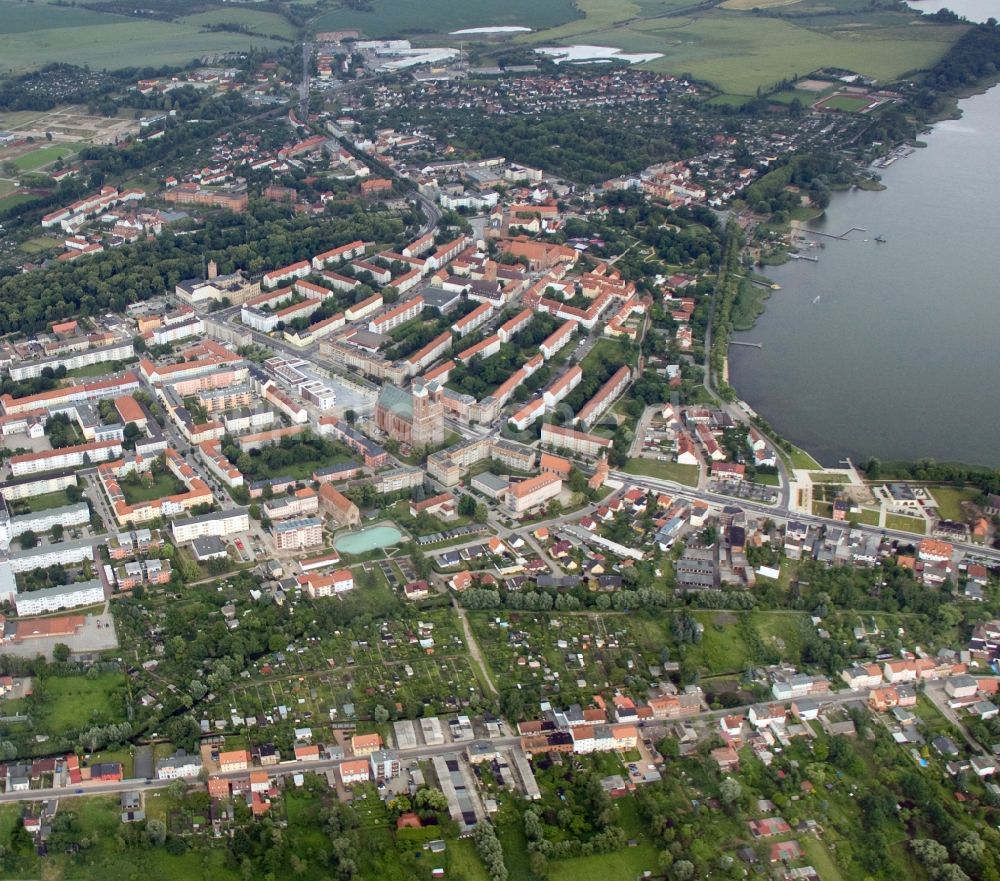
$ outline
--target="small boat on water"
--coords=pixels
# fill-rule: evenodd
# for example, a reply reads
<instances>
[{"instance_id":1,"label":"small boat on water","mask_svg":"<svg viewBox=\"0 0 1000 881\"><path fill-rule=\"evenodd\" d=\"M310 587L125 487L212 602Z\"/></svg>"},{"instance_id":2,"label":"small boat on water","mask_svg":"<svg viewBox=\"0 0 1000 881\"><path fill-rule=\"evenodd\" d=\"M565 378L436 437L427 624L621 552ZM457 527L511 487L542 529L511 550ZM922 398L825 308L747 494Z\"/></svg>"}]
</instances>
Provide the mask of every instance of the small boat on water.
<instances>
[{"instance_id":1,"label":"small boat on water","mask_svg":"<svg viewBox=\"0 0 1000 881\"><path fill-rule=\"evenodd\" d=\"M817 304L820 300L821 296L819 295L818 295L814 298L813 303L813 304Z\"/></svg>"},{"instance_id":2,"label":"small boat on water","mask_svg":"<svg viewBox=\"0 0 1000 881\"><path fill-rule=\"evenodd\" d=\"M874 241L878 243L886 243L886 238L880 235L874 238Z\"/></svg>"}]
</instances>

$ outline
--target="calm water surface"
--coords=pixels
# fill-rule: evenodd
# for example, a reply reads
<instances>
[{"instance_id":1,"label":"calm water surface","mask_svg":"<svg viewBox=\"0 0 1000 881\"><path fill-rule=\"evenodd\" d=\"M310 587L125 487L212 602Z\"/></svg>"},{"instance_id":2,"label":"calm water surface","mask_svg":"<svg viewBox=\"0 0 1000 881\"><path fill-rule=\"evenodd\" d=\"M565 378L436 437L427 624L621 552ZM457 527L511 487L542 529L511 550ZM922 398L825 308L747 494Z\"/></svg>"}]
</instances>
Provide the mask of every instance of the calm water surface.
<instances>
[{"instance_id":1,"label":"calm water surface","mask_svg":"<svg viewBox=\"0 0 1000 881\"><path fill-rule=\"evenodd\" d=\"M877 193L856 191L835 196L825 216L810 226L835 236L860 226L843 241L822 238L826 248L802 251L820 257L817 264L798 260L768 272L783 289L773 294L755 328L733 338L763 343L763 349L731 348L731 381L740 394L784 435L830 465L845 456L913 459L925 456L1000 467L1000 273L996 270L1000 225L1000 87L986 93L961 102L963 119L938 124L925 139L928 145L880 172L888 190ZM1000 17L1000 2L977 0L978 6ZM975 11L951 6L972 19Z\"/></svg>"}]
</instances>

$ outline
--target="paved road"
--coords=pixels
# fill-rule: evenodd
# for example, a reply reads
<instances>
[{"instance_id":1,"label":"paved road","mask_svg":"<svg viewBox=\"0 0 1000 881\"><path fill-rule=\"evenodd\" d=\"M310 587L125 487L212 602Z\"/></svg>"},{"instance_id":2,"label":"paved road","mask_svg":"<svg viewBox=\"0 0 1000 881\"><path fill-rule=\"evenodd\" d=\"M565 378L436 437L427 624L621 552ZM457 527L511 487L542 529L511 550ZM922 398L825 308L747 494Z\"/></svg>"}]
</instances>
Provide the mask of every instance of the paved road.
<instances>
[{"instance_id":1,"label":"paved road","mask_svg":"<svg viewBox=\"0 0 1000 881\"><path fill-rule=\"evenodd\" d=\"M80 787L36 789L25 792L0 793L0 803L41 801L46 799L112 795L134 790L148 792L166 788L172 781L134 778L117 782L90 784ZM463 754L471 741L447 743L435 746L422 746L396 751L401 764L416 760L425 760L438 756ZM276 775L334 770L342 763L343 759L314 761L292 761L268 768L269 773ZM868 690L838 692L820 697L819 702L822 706L837 705L867 700ZM706 710L677 721L713 721L723 716L745 713L753 703L719 710ZM521 742L515 735L490 739L494 747L503 750L517 748ZM245 777L248 771L221 772L211 776L229 779ZM663 721L638 723L640 729L662 726Z\"/></svg>"},{"instance_id":2,"label":"paved road","mask_svg":"<svg viewBox=\"0 0 1000 881\"><path fill-rule=\"evenodd\" d=\"M619 471L612 471L610 476L627 484L642 486L655 491L670 491L673 495L693 500L702 500L718 506L725 505L737 505L743 509L779 521L793 520L819 526L844 525L831 519L792 510L784 505L770 505L744 500L706 491L701 491L677 482L630 474ZM951 542L956 549L970 556L984 559L1000 565L1000 551L968 543ZM919 536L906 532L861 525L857 529L873 535L885 536L906 543L914 543L920 540Z\"/></svg>"}]
</instances>

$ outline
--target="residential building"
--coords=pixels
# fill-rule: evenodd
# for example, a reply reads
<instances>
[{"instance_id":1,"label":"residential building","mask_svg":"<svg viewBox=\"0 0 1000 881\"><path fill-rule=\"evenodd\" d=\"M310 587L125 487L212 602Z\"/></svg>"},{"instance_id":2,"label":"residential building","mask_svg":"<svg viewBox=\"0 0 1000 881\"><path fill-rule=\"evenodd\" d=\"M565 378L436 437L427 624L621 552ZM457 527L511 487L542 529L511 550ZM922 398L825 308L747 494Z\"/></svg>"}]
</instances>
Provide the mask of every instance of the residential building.
<instances>
[{"instance_id":1,"label":"residential building","mask_svg":"<svg viewBox=\"0 0 1000 881\"><path fill-rule=\"evenodd\" d=\"M537 476L510 485L504 499L504 503L508 511L517 516L543 504L548 500L560 494L562 487L562 481L557 475L550 473L544 473Z\"/></svg>"},{"instance_id":2,"label":"residential building","mask_svg":"<svg viewBox=\"0 0 1000 881\"><path fill-rule=\"evenodd\" d=\"M198 755L189 755L185 750L179 750L171 756L158 760L156 764L156 771L157 779L164 780L195 778L199 775L203 767L201 759Z\"/></svg>"},{"instance_id":3,"label":"residential building","mask_svg":"<svg viewBox=\"0 0 1000 881\"><path fill-rule=\"evenodd\" d=\"M298 550L316 546L322 544L322 522L316 518L301 518L274 524L272 531L277 549L283 551Z\"/></svg>"}]
</instances>

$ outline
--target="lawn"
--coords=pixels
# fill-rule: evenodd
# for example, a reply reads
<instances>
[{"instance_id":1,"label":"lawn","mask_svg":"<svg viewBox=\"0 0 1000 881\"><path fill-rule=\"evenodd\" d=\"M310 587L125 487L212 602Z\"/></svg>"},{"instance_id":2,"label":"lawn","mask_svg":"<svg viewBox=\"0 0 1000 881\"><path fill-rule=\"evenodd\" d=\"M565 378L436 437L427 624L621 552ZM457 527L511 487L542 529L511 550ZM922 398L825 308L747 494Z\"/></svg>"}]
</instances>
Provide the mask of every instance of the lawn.
<instances>
[{"instance_id":1,"label":"lawn","mask_svg":"<svg viewBox=\"0 0 1000 881\"><path fill-rule=\"evenodd\" d=\"M848 481L843 474L837 473L829 473L822 471L812 472L808 475L813 484L835 484L842 485Z\"/></svg>"},{"instance_id":2,"label":"lawn","mask_svg":"<svg viewBox=\"0 0 1000 881\"><path fill-rule=\"evenodd\" d=\"M38 236L26 240L20 243L19 250L24 253L30 255L36 255L59 248L61 244L60 242L51 238L44 236Z\"/></svg>"},{"instance_id":3,"label":"lawn","mask_svg":"<svg viewBox=\"0 0 1000 881\"><path fill-rule=\"evenodd\" d=\"M879 511L867 508L861 508L859 515L851 515L850 519L857 519L858 522L865 525L874 526L879 526Z\"/></svg>"},{"instance_id":4,"label":"lawn","mask_svg":"<svg viewBox=\"0 0 1000 881\"><path fill-rule=\"evenodd\" d=\"M800 469L809 470L822 469L822 466L812 457L806 452L794 446L790 455L792 467L794 469Z\"/></svg>"},{"instance_id":5,"label":"lawn","mask_svg":"<svg viewBox=\"0 0 1000 881\"><path fill-rule=\"evenodd\" d=\"M35 512L68 505L71 504L65 490L60 490L55 492L31 497L21 500L25 506L26 505L30 512Z\"/></svg>"},{"instance_id":6,"label":"lawn","mask_svg":"<svg viewBox=\"0 0 1000 881\"><path fill-rule=\"evenodd\" d=\"M548 0L544 4L532 0L508 0L503 5L487 0L467 0L459 5L447 0L423 0L419 4L408 0L372 0L369 11L341 7L325 13L314 21L315 31L352 28L360 29L365 36L375 38L411 33L415 34L448 33L455 30L491 26L508 26L529 27L534 29L549 28L579 18L579 13L571 0Z\"/></svg>"},{"instance_id":7,"label":"lawn","mask_svg":"<svg viewBox=\"0 0 1000 881\"><path fill-rule=\"evenodd\" d=\"M697 465L685 465L674 462L662 461L645 458L634 458L629 461L624 470L628 473L638 475L673 481L690 486L697 486L700 469Z\"/></svg>"},{"instance_id":8,"label":"lawn","mask_svg":"<svg viewBox=\"0 0 1000 881\"><path fill-rule=\"evenodd\" d=\"M636 878L642 878L645 871L655 871L658 864L658 854L656 849L650 842L641 842L635 847L629 847L612 853L554 861L549 864L548 878L554 881L631 881Z\"/></svg>"},{"instance_id":9,"label":"lawn","mask_svg":"<svg viewBox=\"0 0 1000 881\"><path fill-rule=\"evenodd\" d=\"M20 171L34 171L59 159L66 159L75 154L88 145L80 143L60 143L43 146L22 155L12 161Z\"/></svg>"},{"instance_id":10,"label":"lawn","mask_svg":"<svg viewBox=\"0 0 1000 881\"><path fill-rule=\"evenodd\" d=\"M231 32L203 32L197 25L136 18L104 13L67 5L24 4L0 0L0 18L4 22L0 34L0 56L5 70L20 71L36 68L54 61L105 69L186 63L198 57L257 46L268 49L276 44L266 38Z\"/></svg>"},{"instance_id":11,"label":"lawn","mask_svg":"<svg viewBox=\"0 0 1000 881\"><path fill-rule=\"evenodd\" d=\"M810 836L801 836L798 840L811 864L817 870L824 881L844 881L844 877L824 845L817 839Z\"/></svg>"},{"instance_id":12,"label":"lawn","mask_svg":"<svg viewBox=\"0 0 1000 881\"><path fill-rule=\"evenodd\" d=\"M910 532L922 535L926 533L926 522L921 518L911 517L906 515L892 514L887 514L886 519L886 529L890 530Z\"/></svg>"},{"instance_id":13,"label":"lawn","mask_svg":"<svg viewBox=\"0 0 1000 881\"><path fill-rule=\"evenodd\" d=\"M117 361L113 362L102 362L84 366L68 370L66 376L74 378L104 376L116 372L121 369L122 362Z\"/></svg>"},{"instance_id":14,"label":"lawn","mask_svg":"<svg viewBox=\"0 0 1000 881\"><path fill-rule=\"evenodd\" d=\"M130 505L135 505L141 502L156 500L183 492L186 486L169 472L161 472L154 475L152 480L140 478L134 480L127 478L122 479L119 484L125 497L126 502Z\"/></svg>"},{"instance_id":15,"label":"lawn","mask_svg":"<svg viewBox=\"0 0 1000 881\"><path fill-rule=\"evenodd\" d=\"M447 844L447 851L449 868L454 876L463 878L467 881L488 881L489 877L475 849L475 845L471 839L450 840Z\"/></svg>"},{"instance_id":16,"label":"lawn","mask_svg":"<svg viewBox=\"0 0 1000 881\"><path fill-rule=\"evenodd\" d=\"M121 720L122 715L113 696L114 692L124 687L125 679L124 674L111 672L98 675L92 678L88 676L51 676L42 680L40 697L36 686L36 696L33 700L33 713L36 717L38 730L57 735L78 730L93 724L107 724Z\"/></svg>"},{"instance_id":17,"label":"lawn","mask_svg":"<svg viewBox=\"0 0 1000 881\"><path fill-rule=\"evenodd\" d=\"M948 486L933 486L927 488L935 499L940 517L944 519L959 520L964 519L965 514L962 508L962 502L972 501L978 497L979 493L976 489L968 488L959 488Z\"/></svg>"}]
</instances>

